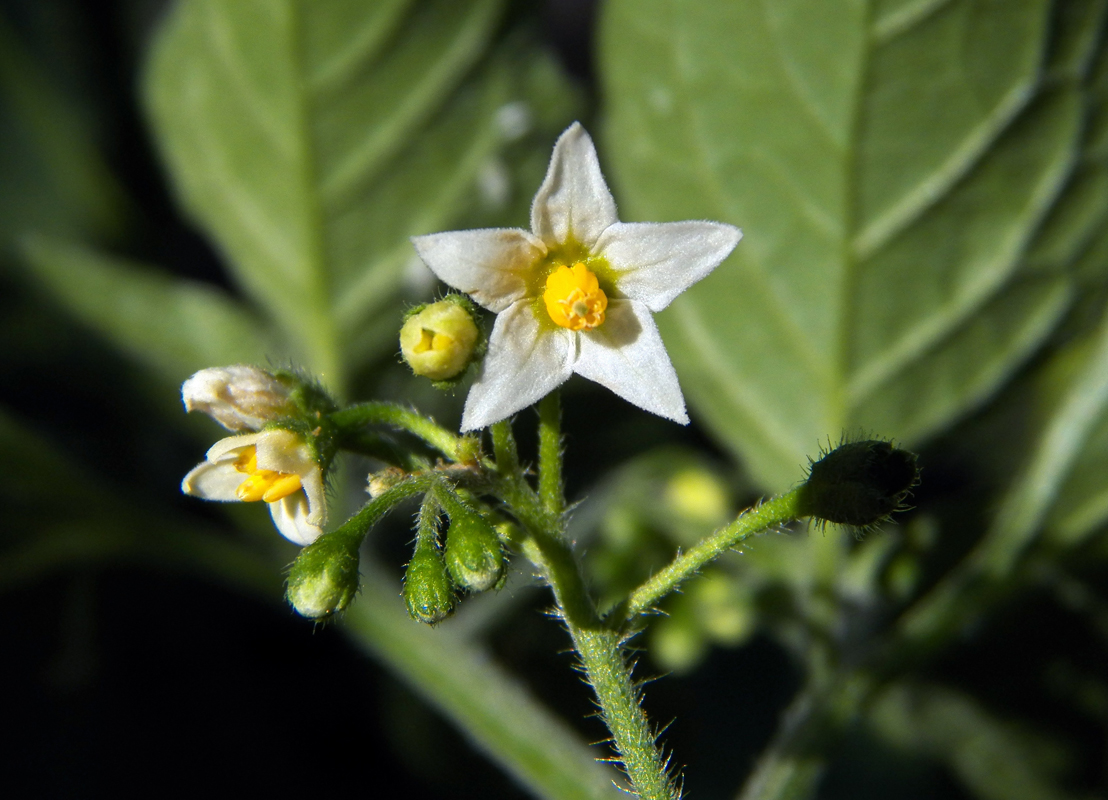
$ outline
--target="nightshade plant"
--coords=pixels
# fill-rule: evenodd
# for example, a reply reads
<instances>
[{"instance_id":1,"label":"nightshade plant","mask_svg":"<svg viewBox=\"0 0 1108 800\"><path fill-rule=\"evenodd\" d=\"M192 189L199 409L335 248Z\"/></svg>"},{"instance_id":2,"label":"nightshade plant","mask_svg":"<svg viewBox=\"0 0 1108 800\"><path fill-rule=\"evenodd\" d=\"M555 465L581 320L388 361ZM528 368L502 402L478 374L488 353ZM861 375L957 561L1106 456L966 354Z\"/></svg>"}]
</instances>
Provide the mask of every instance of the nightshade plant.
<instances>
[{"instance_id":1,"label":"nightshade plant","mask_svg":"<svg viewBox=\"0 0 1108 800\"><path fill-rule=\"evenodd\" d=\"M469 0L108 0L112 37L74 0L0 4L0 449L6 519L0 562L14 695L4 711L19 740L3 783L10 796L51 794L41 781L71 776L102 794L143 767L179 787L221 757L256 794L353 794L403 768L409 796L520 793L557 800L645 797L1083 799L1107 794L1108 678L1108 0L599 0L592 57L550 50L543 22L584 4Z\"/></svg>"},{"instance_id":2,"label":"nightshade plant","mask_svg":"<svg viewBox=\"0 0 1108 800\"><path fill-rule=\"evenodd\" d=\"M240 366L204 370L184 383L185 407L201 409L226 426L258 429L221 440L183 481L183 491L210 500L265 501L282 535L306 547L289 570L288 599L303 616L322 619L344 610L357 595L359 551L372 526L396 504L415 495L424 497L416 522L415 550L405 574L404 595L412 618L433 625L453 613L459 594L492 590L505 576L504 548L525 556L554 594L558 616L569 632L586 680L592 687L633 795L654 800L680 798L680 785L647 719L625 648L660 602L717 558L752 537L802 518L873 528L900 507L918 478L915 456L879 441L847 442L813 463L809 479L788 494L760 504L687 550L605 612L592 599L567 530L559 389L573 371L590 378L648 411L688 424L684 402L673 369L650 315L718 266L741 239L737 228L714 222L620 224L588 133L576 122L557 140L547 173L532 205L532 234L514 228L421 235L413 244L435 274L499 315L462 419L462 432L488 428L493 453L484 453L479 435L457 436L415 411L380 402L339 407L306 380ZM439 451L438 463L401 454L386 474L369 477L370 501L336 529L323 534L322 475L337 448L359 452L360 436L379 426L407 431ZM436 360L432 377L450 378L463 371L476 350L476 323L459 304L444 299L409 316L402 351L417 372L426 371L425 353L447 352L454 367L444 373ZM521 465L509 417L537 400L539 450L535 483Z\"/></svg>"}]
</instances>

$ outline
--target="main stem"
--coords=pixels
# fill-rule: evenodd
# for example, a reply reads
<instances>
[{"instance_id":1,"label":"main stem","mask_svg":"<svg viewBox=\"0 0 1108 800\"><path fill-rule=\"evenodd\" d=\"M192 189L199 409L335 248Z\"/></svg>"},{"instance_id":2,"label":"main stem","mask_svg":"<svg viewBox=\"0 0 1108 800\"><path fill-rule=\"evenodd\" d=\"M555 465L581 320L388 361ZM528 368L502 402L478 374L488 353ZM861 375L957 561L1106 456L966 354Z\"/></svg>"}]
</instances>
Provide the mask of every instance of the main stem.
<instances>
[{"instance_id":1,"label":"main stem","mask_svg":"<svg viewBox=\"0 0 1108 800\"><path fill-rule=\"evenodd\" d=\"M523 552L540 570L551 586L559 609L569 631L587 678L595 693L605 721L636 796L649 800L678 800L680 793L668 773L666 760L657 744L656 737L641 706L641 695L634 682L623 654L621 634L603 623L586 591L580 569L572 552L559 534L534 525L531 520L521 519L530 531L521 543Z\"/></svg>"},{"instance_id":2,"label":"main stem","mask_svg":"<svg viewBox=\"0 0 1108 800\"><path fill-rule=\"evenodd\" d=\"M558 395L548 395L539 405L539 473L537 494L525 483L508 423L497 423L492 432L502 499L510 505L527 532L518 543L525 555L537 566L550 585L588 679L595 692L604 718L636 796L650 800L678 800L680 794L667 769L667 762L657 744L656 737L641 706L641 696L624 657L622 634L602 621L586 589L582 571L564 535L560 411Z\"/></svg>"}]
</instances>

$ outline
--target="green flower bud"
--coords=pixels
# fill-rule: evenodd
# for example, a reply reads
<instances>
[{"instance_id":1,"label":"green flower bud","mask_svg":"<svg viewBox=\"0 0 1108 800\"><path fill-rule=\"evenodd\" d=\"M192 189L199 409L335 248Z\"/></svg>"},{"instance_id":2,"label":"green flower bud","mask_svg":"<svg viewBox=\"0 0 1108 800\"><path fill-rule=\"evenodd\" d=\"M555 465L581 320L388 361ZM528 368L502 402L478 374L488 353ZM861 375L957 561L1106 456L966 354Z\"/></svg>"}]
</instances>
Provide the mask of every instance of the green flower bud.
<instances>
[{"instance_id":1,"label":"green flower bud","mask_svg":"<svg viewBox=\"0 0 1108 800\"><path fill-rule=\"evenodd\" d=\"M442 300L416 309L407 318L400 331L400 343L402 356L415 374L437 381L445 381L459 377L478 354L480 331L470 302L459 295L451 295Z\"/></svg>"},{"instance_id":2,"label":"green flower bud","mask_svg":"<svg viewBox=\"0 0 1108 800\"><path fill-rule=\"evenodd\" d=\"M433 546L417 548L406 569L403 590L404 599L411 617L416 620L428 624L438 623L452 614L456 603L456 596L454 587L447 572L441 556Z\"/></svg>"},{"instance_id":3,"label":"green flower bud","mask_svg":"<svg viewBox=\"0 0 1108 800\"><path fill-rule=\"evenodd\" d=\"M901 508L910 491L918 482L919 471L916 454L895 448L888 442L876 440L843 443L811 465L809 477L801 492L801 514L823 521L863 528L871 527L888 518L891 513Z\"/></svg>"},{"instance_id":4,"label":"green flower bud","mask_svg":"<svg viewBox=\"0 0 1108 800\"><path fill-rule=\"evenodd\" d=\"M325 618L343 610L352 602L359 588L359 540L331 534L323 536L313 543L303 548L289 571L286 595L289 602L302 616L313 619Z\"/></svg>"},{"instance_id":5,"label":"green flower bud","mask_svg":"<svg viewBox=\"0 0 1108 800\"><path fill-rule=\"evenodd\" d=\"M483 592L495 587L505 573L505 565L500 540L493 526L478 513L458 501L445 507L450 519L445 557L447 569L457 585L474 593Z\"/></svg>"}]
</instances>

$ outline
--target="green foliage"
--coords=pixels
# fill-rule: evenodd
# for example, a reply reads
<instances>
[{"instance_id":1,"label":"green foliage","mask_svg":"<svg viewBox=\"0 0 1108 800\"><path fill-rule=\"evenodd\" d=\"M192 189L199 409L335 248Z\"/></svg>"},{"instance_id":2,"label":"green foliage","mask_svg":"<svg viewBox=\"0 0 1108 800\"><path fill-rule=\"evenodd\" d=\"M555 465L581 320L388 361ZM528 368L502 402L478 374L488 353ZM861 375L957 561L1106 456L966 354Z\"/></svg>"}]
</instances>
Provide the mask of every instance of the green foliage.
<instances>
[{"instance_id":1,"label":"green foliage","mask_svg":"<svg viewBox=\"0 0 1108 800\"><path fill-rule=\"evenodd\" d=\"M131 263L78 246L43 238L27 239L23 252L34 276L69 313L172 385L179 383L194 372L214 364L259 363L280 351L253 314L220 290L198 283L179 279L153 267Z\"/></svg>"},{"instance_id":2,"label":"green foliage","mask_svg":"<svg viewBox=\"0 0 1108 800\"><path fill-rule=\"evenodd\" d=\"M128 202L98 148L92 120L82 114L45 68L27 49L4 19L0 17L0 172L5 177L0 183L0 248L7 251L18 236L29 229L60 234L118 235L124 227Z\"/></svg>"},{"instance_id":3,"label":"green foliage","mask_svg":"<svg viewBox=\"0 0 1108 800\"><path fill-rule=\"evenodd\" d=\"M519 20L538 18L504 0L242 0L177 0L152 36L138 85L171 193L226 266L229 289L175 277L162 267L111 254L147 252L153 235L109 168L92 99L69 97L49 60L0 18L0 262L16 258L49 304L17 282L0 299L10 348L0 404L0 494L15 520L0 552L0 589L20 591L57 573L133 563L210 578L252 596L279 602L281 569L293 551L270 531L268 516L232 502L203 517L175 493L174 437L155 413L138 420L136 390L176 400L166 388L200 368L242 362L302 366L341 398L372 382L374 401L352 406L313 405L301 422L339 448L378 460L365 507L365 461L330 477L331 532L299 552L286 587L296 609L317 618L345 608L342 630L442 712L531 794L564 799L613 797L615 772L597 762L596 729L572 731L474 639L492 633L496 658L532 664L525 628L539 616L522 599L538 589L511 563L527 556L546 581L598 699L633 781L660 777L658 795L677 793L625 647L642 644L653 667L688 674L713 699L760 697L776 676L719 670L712 651L770 637L796 663L802 686L741 794L753 800L814 795L842 737L861 720L882 743L937 765L974 797L1063 799L1078 791L1079 733L1043 736L1035 710L1003 708L953 670L1017 597L1073 618L1093 663L1108 639L1108 605L1095 581L1107 558L1108 494L1108 0L613 0L601 5L598 61L600 158L627 220L720 219L745 229L734 257L657 319L697 420L745 473L708 458L703 440L567 393L567 419L586 409L588 424L561 434L558 402L542 404L535 469L516 452L509 422L494 430L494 453L417 412L420 390L399 365L387 365L405 308L431 299L407 237L453 227L523 226L554 135L581 112L581 98ZM762 491L799 485L807 457L843 435L922 446L923 491L905 500L916 462L871 498L865 519L839 506L854 479L795 490L734 517ZM1062 658L1051 660L1084 722L1103 735L1105 686ZM833 509L823 517L857 525L917 501L915 515L857 538L835 526L791 531L780 526L811 508L813 493ZM408 535L381 521L387 511L425 493L411 562L378 565ZM123 370L63 352L84 329L97 334L88 351L127 355ZM705 734L734 759L746 708ZM1004 674L1046 684L1029 650L1003 662ZM121 445L100 463L76 459L106 440ZM681 746L693 795L703 764ZM112 424L71 450L64 437ZM647 451L620 466L629 442ZM461 397L435 396L451 414ZM60 363L27 364L43 352Z\"/></svg>"},{"instance_id":4,"label":"green foliage","mask_svg":"<svg viewBox=\"0 0 1108 800\"><path fill-rule=\"evenodd\" d=\"M986 398L1049 334L1073 299L1075 256L1108 213L1108 198L1101 185L1103 153L1082 154L1082 121L1099 97L1085 78L1103 3L1059 4L1064 24L1052 25L1052 4L1039 0L999 4L948 2L878 4L807 2L711 4L613 1L603 17L601 60L609 104L609 154L625 209L642 219L717 218L743 226L746 237L729 263L677 302L659 322L695 409L768 487L787 486L796 464L827 432L879 429L911 445L931 436ZM1028 270L1025 265L1046 262L1052 270Z\"/></svg>"},{"instance_id":5,"label":"green foliage","mask_svg":"<svg viewBox=\"0 0 1108 800\"><path fill-rule=\"evenodd\" d=\"M482 68L479 81L464 85L462 79L484 54L499 18L500 2L362 3L224 3L189 0L178 4L154 48L144 89L151 117L186 209L219 245L244 288L298 344L306 364L341 392L349 365L344 343L357 339L394 298L410 255L406 237L444 227L457 214L478 172L501 142L495 111L508 101L509 64L497 59Z\"/></svg>"}]
</instances>

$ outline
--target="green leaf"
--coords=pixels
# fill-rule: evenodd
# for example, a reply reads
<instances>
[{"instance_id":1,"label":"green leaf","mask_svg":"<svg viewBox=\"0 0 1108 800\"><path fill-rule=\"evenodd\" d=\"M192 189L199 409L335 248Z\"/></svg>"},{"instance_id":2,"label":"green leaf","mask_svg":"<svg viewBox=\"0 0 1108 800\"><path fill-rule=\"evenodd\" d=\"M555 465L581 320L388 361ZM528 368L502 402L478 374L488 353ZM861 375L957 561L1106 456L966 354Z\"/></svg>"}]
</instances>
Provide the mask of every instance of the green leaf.
<instances>
[{"instance_id":1,"label":"green leaf","mask_svg":"<svg viewBox=\"0 0 1108 800\"><path fill-rule=\"evenodd\" d=\"M166 159L186 209L220 246L239 282L304 352L308 366L341 393L350 364L344 362L344 345L395 299L395 292L411 253L406 237L440 227L462 205L461 195L500 140L494 112L505 100L509 65L495 61L470 83L462 82L486 49L499 20L502 0L454 0L316 3L299 0L224 3L211 0L181 0L160 33L152 53L145 82L146 101Z\"/></svg>"},{"instance_id":2,"label":"green leaf","mask_svg":"<svg viewBox=\"0 0 1108 800\"><path fill-rule=\"evenodd\" d=\"M343 618L348 633L360 647L385 662L392 671L468 735L473 743L535 796L555 800L614 800L622 795L615 772L598 762L599 751L587 746L563 720L541 705L523 685L498 666L448 621L433 628L411 622L396 590L389 585L396 580L371 563L363 566L362 593Z\"/></svg>"},{"instance_id":3,"label":"green leaf","mask_svg":"<svg viewBox=\"0 0 1108 800\"><path fill-rule=\"evenodd\" d=\"M1056 546L1075 547L1108 522L1108 394L1108 317L1104 317L1098 329L1072 343L1053 358L1040 373L1037 381L1043 406L1048 409L1033 457L1005 498L997 523L1007 520L1017 533L1045 526L1047 539Z\"/></svg>"},{"instance_id":4,"label":"green leaf","mask_svg":"<svg viewBox=\"0 0 1108 800\"><path fill-rule=\"evenodd\" d=\"M198 369L221 364L281 362L287 355L266 336L265 327L247 310L220 290L199 283L176 278L151 267L127 262L89 249L41 237L32 237L25 242L24 257L34 277L72 315L170 383L178 384Z\"/></svg>"},{"instance_id":5,"label":"green leaf","mask_svg":"<svg viewBox=\"0 0 1108 800\"><path fill-rule=\"evenodd\" d=\"M91 123L76 111L74 102L51 80L48 70L34 58L5 20L0 16L0 173L5 177L0 183L0 247L8 249L21 234L31 230L54 233L109 235L119 233L124 223L126 200L97 147Z\"/></svg>"},{"instance_id":6,"label":"green leaf","mask_svg":"<svg viewBox=\"0 0 1108 800\"><path fill-rule=\"evenodd\" d=\"M1053 329L1070 301L1069 265L1104 216L1105 198L1096 169L1071 182L1090 94L1085 77L1093 47L1075 24L1052 24L1052 7L1044 0L983 4L965 0L860 2L816 0L714 4L612 0L602 20L601 59L610 106L606 153L622 208L631 219L717 218L743 227L745 235L734 256L658 319L695 413L771 487L787 486L814 443L845 430L874 431L916 445L992 394ZM1024 281L1026 252L1033 246L1048 278ZM1096 18L1101 3L1081 4L1079 20ZM1038 240L1040 227L1062 198L1065 204ZM1042 81L1046 64L1056 67L1057 79Z\"/></svg>"}]
</instances>

